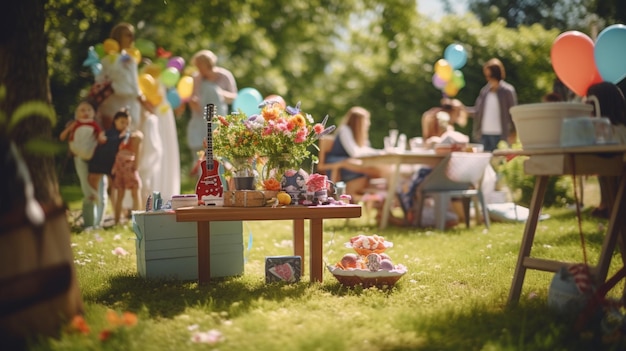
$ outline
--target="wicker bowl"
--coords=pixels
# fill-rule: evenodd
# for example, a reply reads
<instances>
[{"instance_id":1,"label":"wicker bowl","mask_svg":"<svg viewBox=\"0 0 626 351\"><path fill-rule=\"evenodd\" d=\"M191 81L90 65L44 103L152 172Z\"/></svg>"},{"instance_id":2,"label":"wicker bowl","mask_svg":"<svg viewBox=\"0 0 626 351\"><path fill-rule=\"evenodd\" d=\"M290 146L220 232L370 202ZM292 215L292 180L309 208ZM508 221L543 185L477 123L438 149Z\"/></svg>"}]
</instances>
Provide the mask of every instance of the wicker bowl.
<instances>
[{"instance_id":1,"label":"wicker bowl","mask_svg":"<svg viewBox=\"0 0 626 351\"><path fill-rule=\"evenodd\" d=\"M391 288L406 272L406 268L402 266L402 267L391 271L381 270L374 272L367 270L363 270L355 269L345 270L338 267L329 265L328 269L341 284L347 287L361 286L364 288L374 287L383 288Z\"/></svg>"}]
</instances>

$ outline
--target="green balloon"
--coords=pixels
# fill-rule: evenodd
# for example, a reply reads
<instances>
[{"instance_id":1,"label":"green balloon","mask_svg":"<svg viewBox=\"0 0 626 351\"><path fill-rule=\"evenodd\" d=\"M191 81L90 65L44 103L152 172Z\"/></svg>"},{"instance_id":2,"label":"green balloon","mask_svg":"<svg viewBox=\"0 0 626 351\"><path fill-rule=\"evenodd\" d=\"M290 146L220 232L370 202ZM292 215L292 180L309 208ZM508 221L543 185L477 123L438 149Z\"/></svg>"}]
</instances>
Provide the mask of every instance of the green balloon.
<instances>
[{"instance_id":1,"label":"green balloon","mask_svg":"<svg viewBox=\"0 0 626 351\"><path fill-rule=\"evenodd\" d=\"M168 88L170 88L174 87L180 78L180 73L177 69L173 67L169 67L162 72L160 76L160 79L164 85Z\"/></svg>"},{"instance_id":2,"label":"green balloon","mask_svg":"<svg viewBox=\"0 0 626 351\"><path fill-rule=\"evenodd\" d=\"M104 47L103 43L98 43L100 44L96 44L94 47L95 50L98 55L99 58L103 58L106 54L105 55Z\"/></svg>"},{"instance_id":3,"label":"green balloon","mask_svg":"<svg viewBox=\"0 0 626 351\"><path fill-rule=\"evenodd\" d=\"M154 57L156 54L156 45L152 42L146 39L138 38L140 39L136 39L135 44L135 48L137 48L142 55L142 56L149 57Z\"/></svg>"},{"instance_id":4,"label":"green balloon","mask_svg":"<svg viewBox=\"0 0 626 351\"><path fill-rule=\"evenodd\" d=\"M453 73L451 81L460 89L464 87L466 83L465 82L464 76L462 72L459 70L455 70Z\"/></svg>"}]
</instances>

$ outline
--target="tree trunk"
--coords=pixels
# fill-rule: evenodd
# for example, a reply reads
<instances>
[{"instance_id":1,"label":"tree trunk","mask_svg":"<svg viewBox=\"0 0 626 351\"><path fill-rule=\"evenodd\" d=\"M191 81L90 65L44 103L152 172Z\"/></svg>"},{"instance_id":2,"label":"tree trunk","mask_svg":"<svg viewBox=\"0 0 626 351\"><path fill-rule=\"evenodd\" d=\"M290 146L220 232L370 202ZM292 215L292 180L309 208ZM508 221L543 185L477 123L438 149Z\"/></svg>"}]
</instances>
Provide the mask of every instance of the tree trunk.
<instances>
[{"instance_id":1,"label":"tree trunk","mask_svg":"<svg viewBox=\"0 0 626 351\"><path fill-rule=\"evenodd\" d=\"M11 349L23 348L27 339L32 337L58 335L64 322L82 311L82 302L74 269L69 226L59 191L53 155L28 148L28 143L35 140L52 140L52 124L49 118L29 112L24 119L9 129L16 110L33 102L43 103L50 107L46 46L47 42L44 30L46 0L23 0L9 3L0 12L0 118L0 135L0 261L0 338L5 346ZM18 152L12 151L11 142L15 145ZM26 185L32 185L35 191L29 191ZM21 173L19 165L29 170ZM29 173L32 184L24 175ZM20 154L25 162L20 162Z\"/></svg>"},{"instance_id":2,"label":"tree trunk","mask_svg":"<svg viewBox=\"0 0 626 351\"><path fill-rule=\"evenodd\" d=\"M46 50L47 40L44 32L45 14L45 1L39 0L23 0L4 7L0 14L0 83L7 91L3 100L0 96L0 111L5 112L9 121L17 107L28 101L41 101L51 104L48 83L48 68L46 58ZM25 145L28 140L43 139L51 139L52 125L48 119L41 116L31 116L7 133L6 125L0 125L0 133L16 143L25 158L35 185L35 196L41 203L61 203L54 163L54 158L49 155L34 154L26 152Z\"/></svg>"}]
</instances>

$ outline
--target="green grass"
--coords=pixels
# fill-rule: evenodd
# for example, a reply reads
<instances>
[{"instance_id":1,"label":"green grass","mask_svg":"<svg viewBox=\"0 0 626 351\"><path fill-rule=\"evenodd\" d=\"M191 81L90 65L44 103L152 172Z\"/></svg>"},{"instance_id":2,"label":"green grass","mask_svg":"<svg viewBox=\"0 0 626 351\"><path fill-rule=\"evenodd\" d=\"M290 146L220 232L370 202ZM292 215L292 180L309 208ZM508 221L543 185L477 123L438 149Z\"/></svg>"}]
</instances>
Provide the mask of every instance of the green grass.
<instances>
[{"instance_id":1,"label":"green grass","mask_svg":"<svg viewBox=\"0 0 626 351\"><path fill-rule=\"evenodd\" d=\"M92 328L90 335L63 333L61 339L46 339L31 347L35 350L245 350L585 350L601 348L597 341L582 337L572 329L570 320L554 314L545 304L552 273L528 271L519 305L507 308L506 303L524 224L494 223L488 232L482 225L441 232L412 228L388 228L382 232L362 218L347 222L340 220L325 220L324 261L332 265L349 251L343 245L350 237L361 233L382 235L395 245L387 251L395 263L407 265L408 272L391 290L349 288L342 287L329 272L324 271L324 283L309 283L308 261L305 275L300 283L289 285L264 283L264 256L292 254L290 221L244 222L244 242L252 234L253 246L245 249L245 272L242 276L215 280L205 287L194 282L145 280L137 275L134 233L129 226L72 234L77 273L86 311L85 318ZM571 261L582 261L582 252L575 213L565 209L551 209L551 219L540 222L533 253L538 256ZM99 342L97 333L105 326L104 316L107 309L136 312L140 319L136 326L122 329L107 342ZM585 211L583 224L589 260L596 262L605 229L600 221L590 218ZM193 327L200 331L218 330L224 339L213 345L192 342ZM120 246L130 253L127 257L114 256L111 251ZM616 271L619 259L615 257L611 271ZM70 207L78 207L70 198Z\"/></svg>"}]
</instances>

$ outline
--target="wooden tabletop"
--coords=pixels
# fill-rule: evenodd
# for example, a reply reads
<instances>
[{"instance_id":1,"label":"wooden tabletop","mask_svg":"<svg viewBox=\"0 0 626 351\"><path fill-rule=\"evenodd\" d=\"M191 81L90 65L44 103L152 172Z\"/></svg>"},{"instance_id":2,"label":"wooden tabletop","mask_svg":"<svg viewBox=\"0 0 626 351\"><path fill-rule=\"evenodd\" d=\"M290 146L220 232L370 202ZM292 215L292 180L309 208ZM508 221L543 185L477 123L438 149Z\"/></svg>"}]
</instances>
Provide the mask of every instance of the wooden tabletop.
<instances>
[{"instance_id":1,"label":"wooden tabletop","mask_svg":"<svg viewBox=\"0 0 626 351\"><path fill-rule=\"evenodd\" d=\"M622 144L610 144L608 145L597 145L574 147L564 147L528 149L499 149L493 151L494 156L509 156L522 155L526 156L539 155L564 154L593 153L626 153L626 145Z\"/></svg>"},{"instance_id":2,"label":"wooden tabletop","mask_svg":"<svg viewBox=\"0 0 626 351\"><path fill-rule=\"evenodd\" d=\"M176 209L176 215L177 221L207 221L258 220L282 220L305 219L320 219L357 218L361 216L361 206L357 205L336 205L302 206L294 205L292 206L266 207L237 207L205 206L183 207Z\"/></svg>"}]
</instances>

